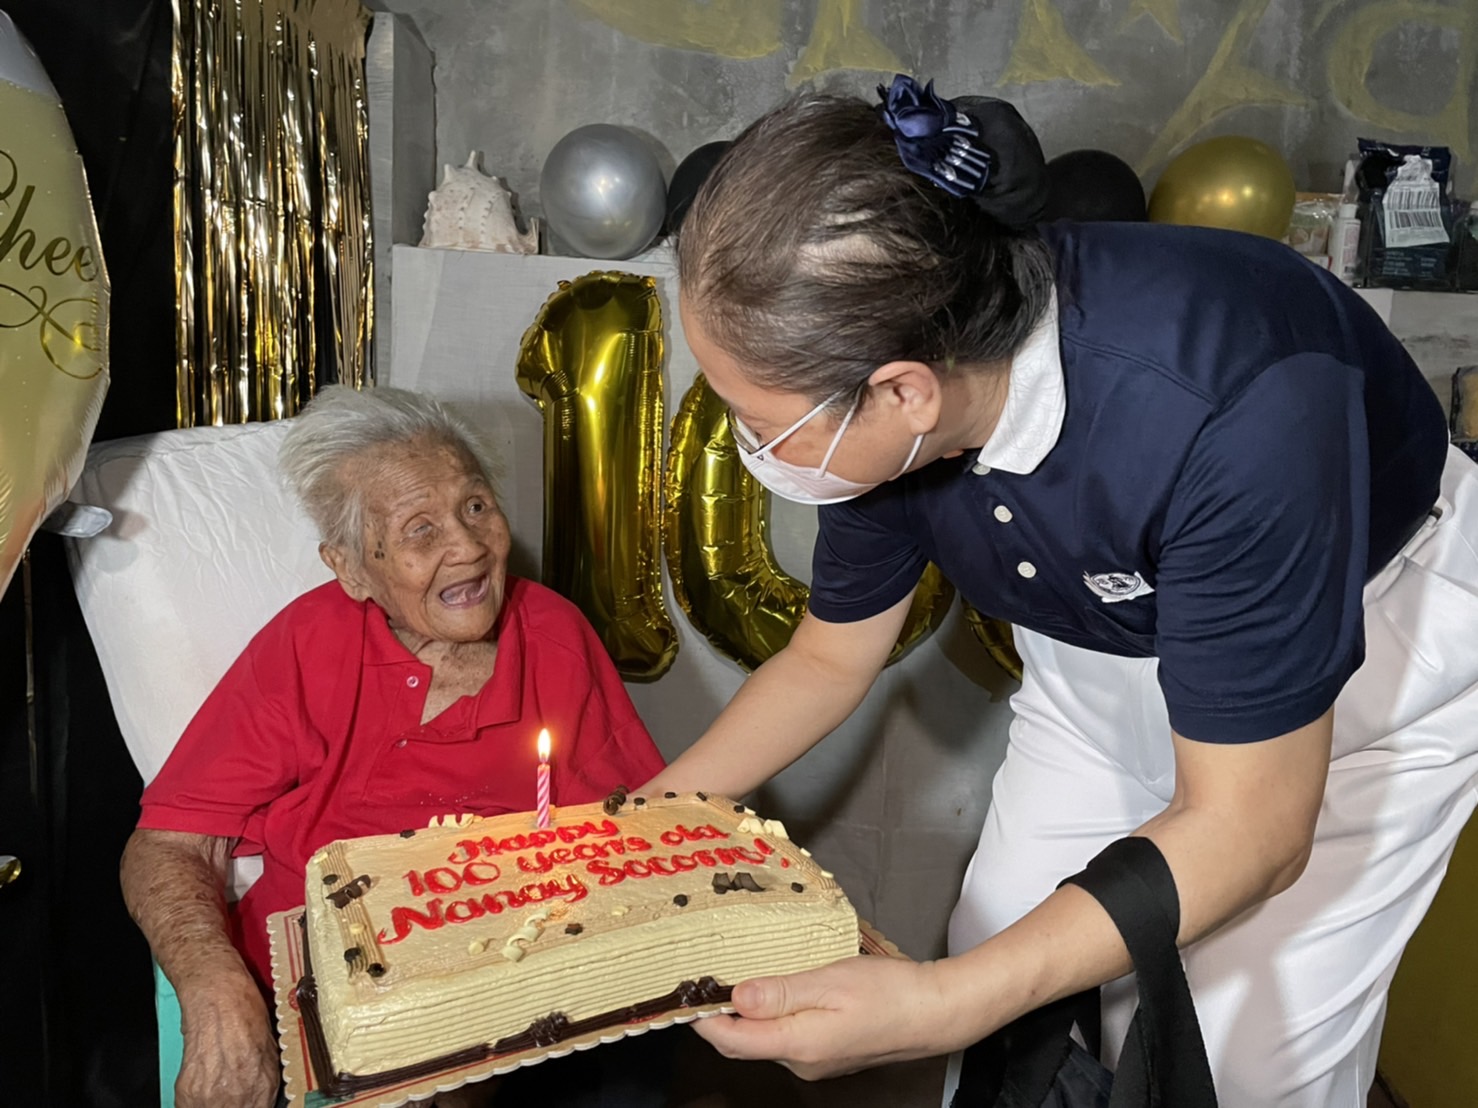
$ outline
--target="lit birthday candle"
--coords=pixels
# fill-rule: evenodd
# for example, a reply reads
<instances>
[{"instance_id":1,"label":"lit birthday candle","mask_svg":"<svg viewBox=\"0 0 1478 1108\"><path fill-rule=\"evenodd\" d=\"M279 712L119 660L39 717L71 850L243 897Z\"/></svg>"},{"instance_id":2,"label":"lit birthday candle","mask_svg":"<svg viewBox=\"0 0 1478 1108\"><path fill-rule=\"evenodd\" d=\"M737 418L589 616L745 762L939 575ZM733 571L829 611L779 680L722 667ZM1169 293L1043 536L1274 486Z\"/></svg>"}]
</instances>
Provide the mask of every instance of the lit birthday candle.
<instances>
[{"instance_id":1,"label":"lit birthday candle","mask_svg":"<svg viewBox=\"0 0 1478 1108\"><path fill-rule=\"evenodd\" d=\"M549 759L551 743L548 729L541 729L537 746L539 760L537 770L536 791L537 813L537 828L546 830L550 824L551 792Z\"/></svg>"}]
</instances>

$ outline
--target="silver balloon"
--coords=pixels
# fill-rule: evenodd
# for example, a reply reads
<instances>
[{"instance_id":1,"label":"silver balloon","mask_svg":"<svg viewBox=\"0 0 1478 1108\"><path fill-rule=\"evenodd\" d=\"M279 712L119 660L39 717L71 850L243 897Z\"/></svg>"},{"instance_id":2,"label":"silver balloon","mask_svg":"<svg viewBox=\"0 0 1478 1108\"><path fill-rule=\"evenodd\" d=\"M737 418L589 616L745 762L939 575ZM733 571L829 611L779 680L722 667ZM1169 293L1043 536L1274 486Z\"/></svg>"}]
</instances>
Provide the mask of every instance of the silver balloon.
<instances>
[{"instance_id":1,"label":"silver balloon","mask_svg":"<svg viewBox=\"0 0 1478 1108\"><path fill-rule=\"evenodd\" d=\"M545 161L540 178L540 199L550 229L569 246L589 258L627 259L648 246L661 228L665 213L666 193L662 170L655 156L635 134L614 125L592 124L573 130L556 144Z\"/></svg>"}]
</instances>

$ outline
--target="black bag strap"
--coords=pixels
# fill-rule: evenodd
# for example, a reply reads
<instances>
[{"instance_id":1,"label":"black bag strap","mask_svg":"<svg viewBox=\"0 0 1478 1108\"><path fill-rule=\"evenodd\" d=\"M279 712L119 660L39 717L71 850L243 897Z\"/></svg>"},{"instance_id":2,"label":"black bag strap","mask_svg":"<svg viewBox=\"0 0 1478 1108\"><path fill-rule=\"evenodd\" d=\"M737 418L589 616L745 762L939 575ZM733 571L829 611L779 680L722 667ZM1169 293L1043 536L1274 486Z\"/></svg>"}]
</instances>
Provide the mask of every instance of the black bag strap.
<instances>
[{"instance_id":1,"label":"black bag strap","mask_svg":"<svg viewBox=\"0 0 1478 1108\"><path fill-rule=\"evenodd\" d=\"M1204 1043L1176 943L1180 916L1179 895L1167 863L1155 843L1144 837L1129 837L1110 844L1080 873L1063 881L1083 888L1104 907L1124 940L1136 970L1139 1000L1111 1087L1110 1108L1216 1108L1217 1103ZM1098 1057L1100 1036L1099 989L1090 989L1032 1011L965 1050L958 1089L951 1103L956 1108L1039 1108L1052 1092L1055 1078L1072 1049L1071 1030L1076 1023L1093 1058Z\"/></svg>"},{"instance_id":2,"label":"black bag strap","mask_svg":"<svg viewBox=\"0 0 1478 1108\"><path fill-rule=\"evenodd\" d=\"M1152 839L1135 836L1112 842L1081 872L1063 882L1077 885L1096 899L1111 918L1128 948L1137 976L1139 1000L1115 1077L1109 1108L1138 1108L1160 1106L1167 1108L1215 1108L1217 1102L1203 1038L1176 942L1180 921L1179 893L1168 865Z\"/></svg>"}]
</instances>

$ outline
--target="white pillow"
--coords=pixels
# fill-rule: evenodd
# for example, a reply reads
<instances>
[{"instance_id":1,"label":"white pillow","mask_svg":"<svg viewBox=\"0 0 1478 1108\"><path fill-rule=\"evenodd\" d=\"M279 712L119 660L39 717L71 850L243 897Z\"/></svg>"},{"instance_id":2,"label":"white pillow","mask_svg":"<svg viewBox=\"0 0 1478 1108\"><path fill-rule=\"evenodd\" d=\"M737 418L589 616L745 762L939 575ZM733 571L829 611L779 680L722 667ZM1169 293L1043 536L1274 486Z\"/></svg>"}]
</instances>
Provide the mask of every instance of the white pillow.
<instances>
[{"instance_id":1,"label":"white pillow","mask_svg":"<svg viewBox=\"0 0 1478 1108\"><path fill-rule=\"evenodd\" d=\"M287 424L271 423L174 431L93 445L72 501L105 508L113 514L113 524L97 537L68 540L74 587L99 659L122 735L145 783L154 777L200 704L256 632L289 601L332 576L317 555L317 533L281 480L276 458Z\"/></svg>"}]
</instances>

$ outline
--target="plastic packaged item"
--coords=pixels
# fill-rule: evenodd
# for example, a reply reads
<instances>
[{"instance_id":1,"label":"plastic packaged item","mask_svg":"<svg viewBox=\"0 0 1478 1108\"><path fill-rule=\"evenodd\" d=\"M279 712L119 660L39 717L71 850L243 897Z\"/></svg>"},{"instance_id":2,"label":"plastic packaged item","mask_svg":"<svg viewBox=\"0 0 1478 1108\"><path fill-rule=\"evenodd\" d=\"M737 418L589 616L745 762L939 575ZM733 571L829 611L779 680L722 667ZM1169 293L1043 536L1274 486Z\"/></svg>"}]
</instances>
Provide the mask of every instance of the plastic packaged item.
<instances>
[{"instance_id":1,"label":"plastic packaged item","mask_svg":"<svg viewBox=\"0 0 1478 1108\"><path fill-rule=\"evenodd\" d=\"M1341 203L1329 238L1330 270L1344 282L1354 284L1358 277L1360 268L1361 224L1358 205L1354 203Z\"/></svg>"},{"instance_id":2,"label":"plastic packaged item","mask_svg":"<svg viewBox=\"0 0 1478 1108\"><path fill-rule=\"evenodd\" d=\"M1468 213L1461 222L1456 233L1456 287L1458 291L1478 292L1478 201L1474 201L1469 205Z\"/></svg>"},{"instance_id":3,"label":"plastic packaged item","mask_svg":"<svg viewBox=\"0 0 1478 1108\"><path fill-rule=\"evenodd\" d=\"M1448 147L1403 145L1359 139L1360 160L1354 178L1359 197L1362 234L1358 280L1364 286L1443 291L1456 288L1456 226L1468 213L1468 204L1454 202L1448 193L1453 161Z\"/></svg>"}]
</instances>

